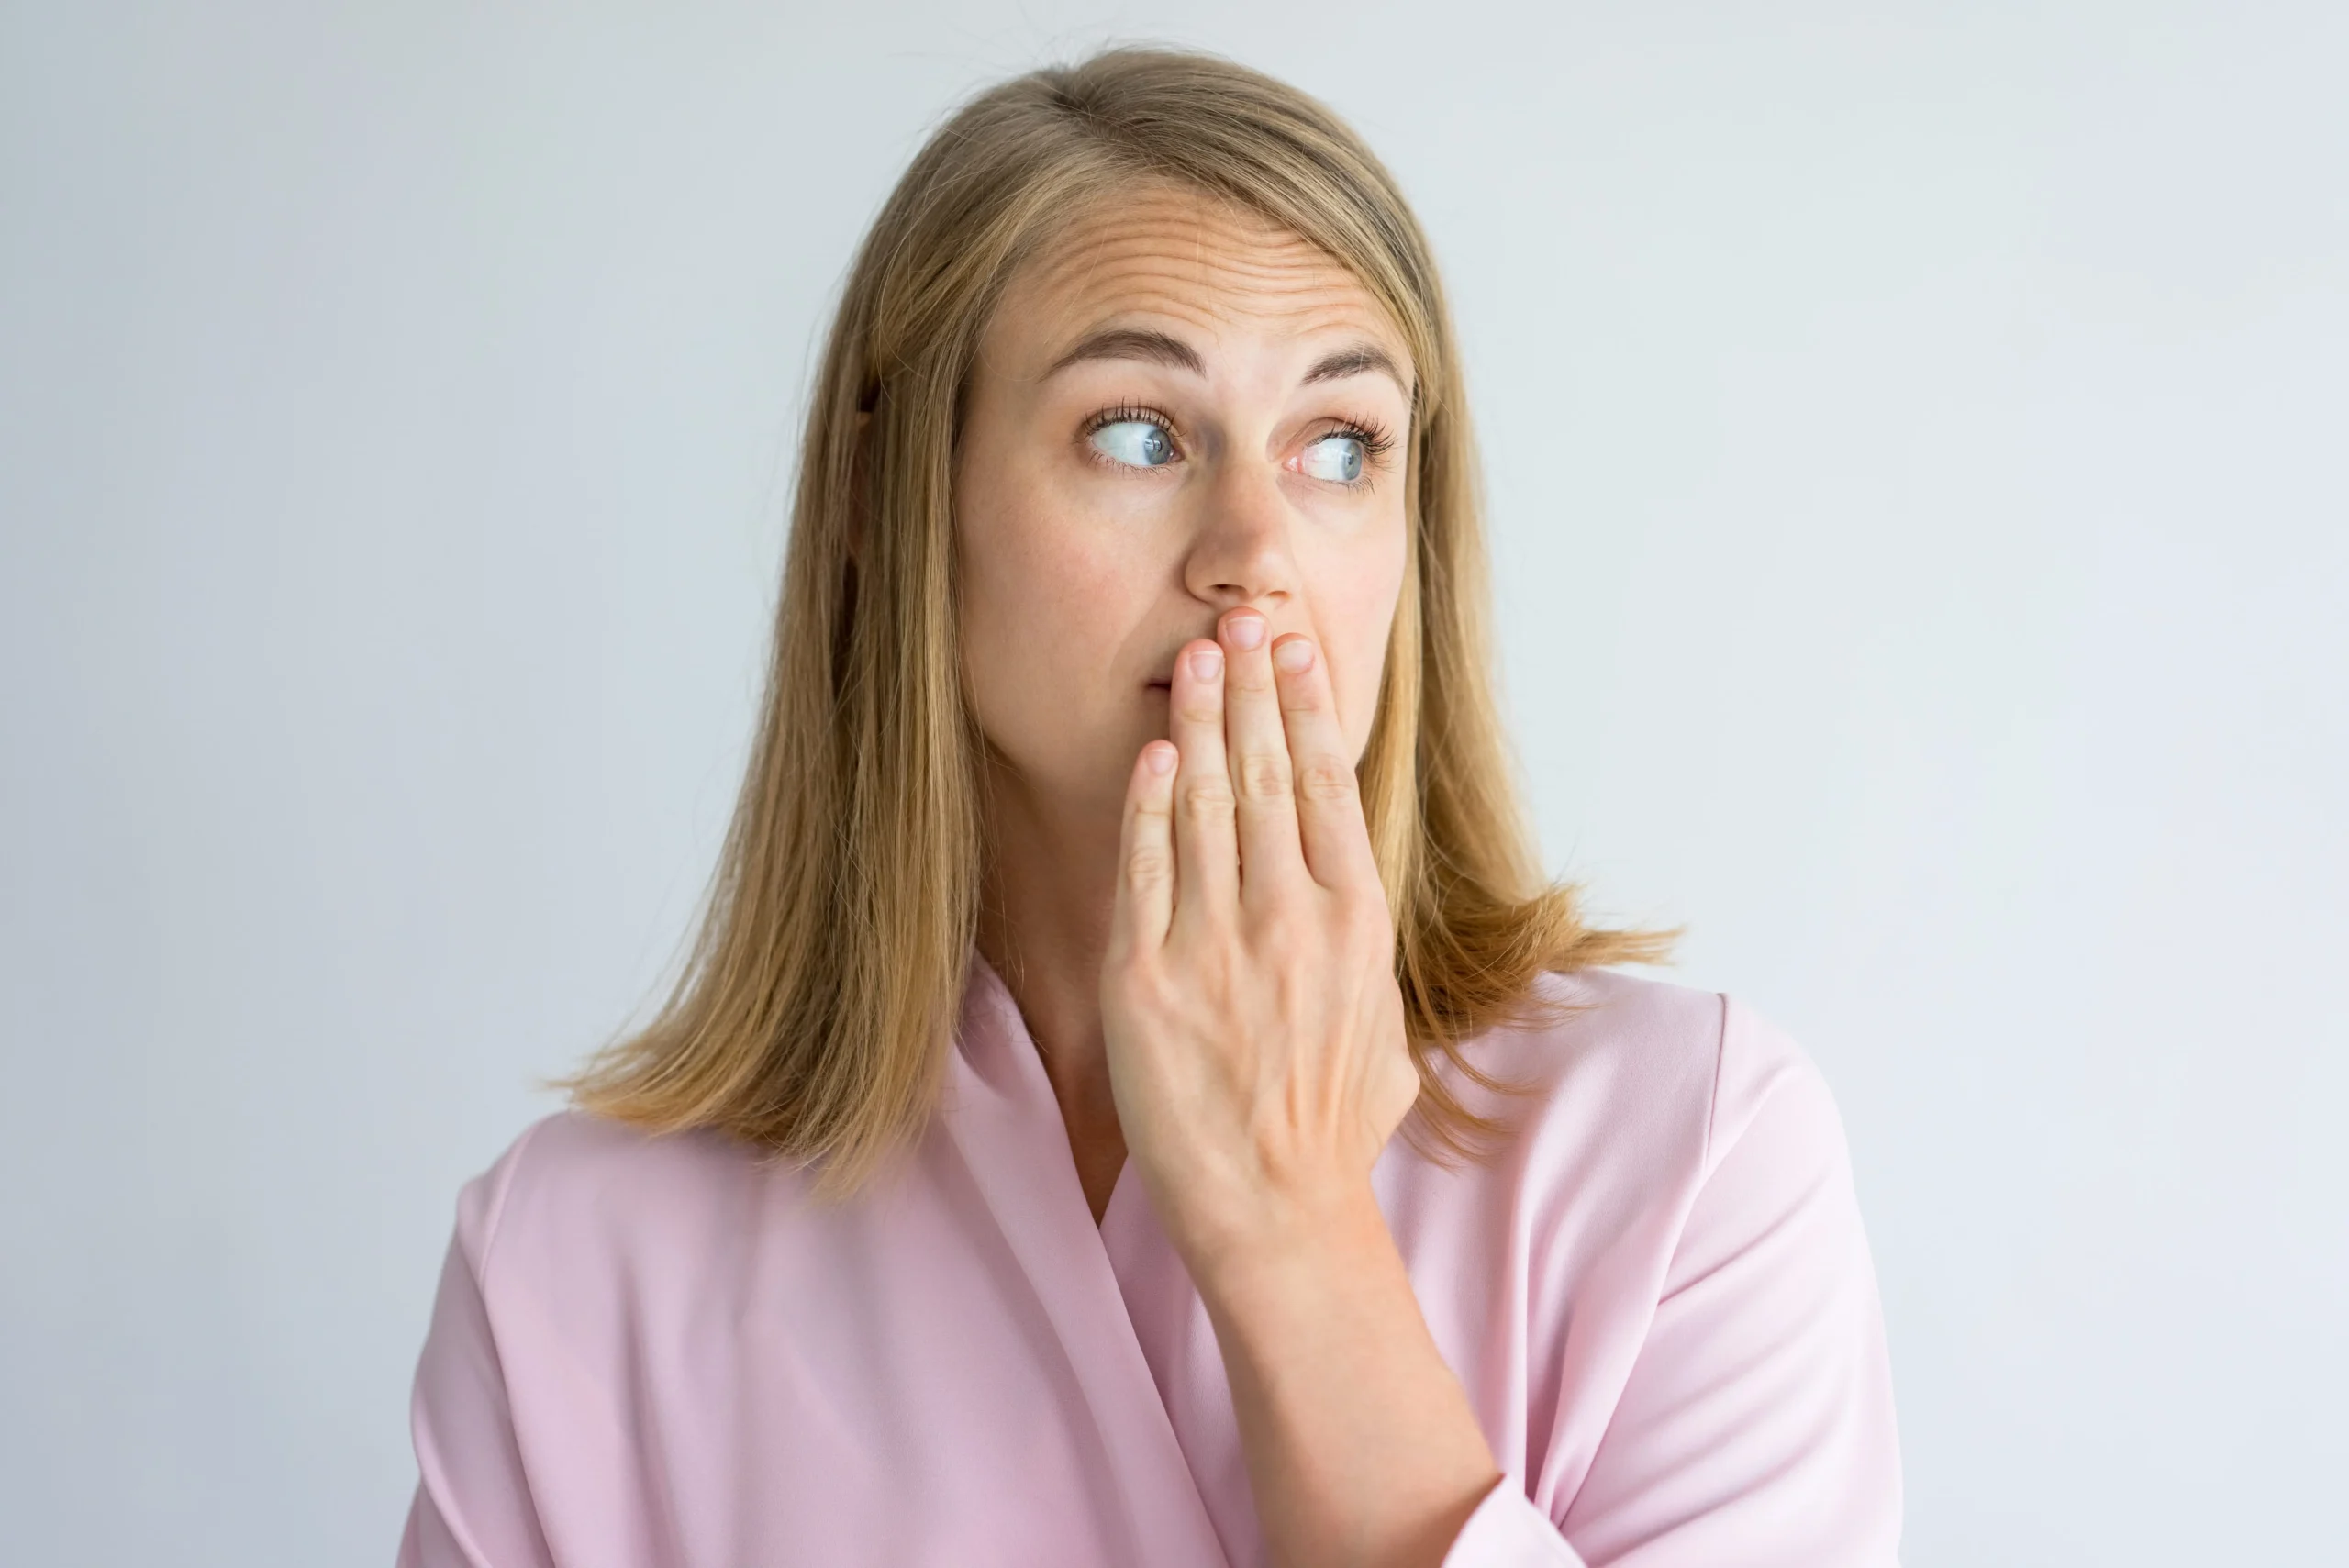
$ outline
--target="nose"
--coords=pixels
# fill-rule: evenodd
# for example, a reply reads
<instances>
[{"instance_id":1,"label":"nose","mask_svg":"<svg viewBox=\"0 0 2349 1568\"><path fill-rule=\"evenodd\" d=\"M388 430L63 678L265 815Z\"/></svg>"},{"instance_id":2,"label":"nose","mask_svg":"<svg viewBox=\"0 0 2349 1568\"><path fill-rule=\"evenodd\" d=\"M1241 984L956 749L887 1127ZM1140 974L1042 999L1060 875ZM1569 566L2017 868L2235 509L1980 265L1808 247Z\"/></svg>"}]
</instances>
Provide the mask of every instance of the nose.
<instances>
[{"instance_id":1,"label":"nose","mask_svg":"<svg viewBox=\"0 0 2349 1568\"><path fill-rule=\"evenodd\" d=\"M1269 610L1293 597L1299 587L1291 534L1293 513L1270 467L1258 473L1251 464L1229 463L1215 484L1199 494L1202 510L1184 567L1185 584L1194 596L1221 611L1244 604Z\"/></svg>"}]
</instances>

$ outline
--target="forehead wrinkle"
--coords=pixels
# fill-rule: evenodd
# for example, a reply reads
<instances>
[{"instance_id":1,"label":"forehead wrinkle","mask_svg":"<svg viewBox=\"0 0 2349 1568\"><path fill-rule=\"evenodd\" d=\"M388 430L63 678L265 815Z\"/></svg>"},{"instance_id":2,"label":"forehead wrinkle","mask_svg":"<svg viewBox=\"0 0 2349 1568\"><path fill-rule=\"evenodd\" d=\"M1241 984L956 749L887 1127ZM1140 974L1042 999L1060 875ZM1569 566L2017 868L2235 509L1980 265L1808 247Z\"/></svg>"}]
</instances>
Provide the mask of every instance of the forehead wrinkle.
<instances>
[{"instance_id":1,"label":"forehead wrinkle","mask_svg":"<svg viewBox=\"0 0 2349 1568\"><path fill-rule=\"evenodd\" d=\"M1139 310L1164 315L1213 332L1242 316L1294 328L1298 319L1330 316L1330 325L1365 328L1371 337L1394 339L1393 325L1349 270L1301 237L1246 212L1186 195L1162 195L1112 210L1098 206L1074 219L1027 271L1025 288L1057 302L1054 317L1063 322L1091 313L1096 326L1122 313Z\"/></svg>"},{"instance_id":2,"label":"forehead wrinkle","mask_svg":"<svg viewBox=\"0 0 2349 1568\"><path fill-rule=\"evenodd\" d=\"M1352 295L1361 292L1360 284L1341 266L1298 240L1274 247L1241 248L1211 244L1198 232L1130 229L1076 247L1041 282L1088 292L1108 286L1149 285L1262 295Z\"/></svg>"},{"instance_id":3,"label":"forehead wrinkle","mask_svg":"<svg viewBox=\"0 0 2349 1568\"><path fill-rule=\"evenodd\" d=\"M1049 325L1036 337L1030 376L1045 378L1057 359L1089 337L1120 328L1171 327L1170 336L1209 355L1232 329L1247 330L1252 325L1273 335L1302 337L1339 331L1375 343L1381 341L1383 320L1357 298L1330 293L1292 299L1271 308L1232 307L1232 301L1199 297L1195 290L1178 287L1110 287L1112 284L1133 284L1136 277L1130 272L1082 295L1061 295L1050 311ZM1408 385L1408 373L1397 373L1397 384ZM1204 369L1215 376L1211 360ZM1408 361L1398 349L1395 358Z\"/></svg>"}]
</instances>

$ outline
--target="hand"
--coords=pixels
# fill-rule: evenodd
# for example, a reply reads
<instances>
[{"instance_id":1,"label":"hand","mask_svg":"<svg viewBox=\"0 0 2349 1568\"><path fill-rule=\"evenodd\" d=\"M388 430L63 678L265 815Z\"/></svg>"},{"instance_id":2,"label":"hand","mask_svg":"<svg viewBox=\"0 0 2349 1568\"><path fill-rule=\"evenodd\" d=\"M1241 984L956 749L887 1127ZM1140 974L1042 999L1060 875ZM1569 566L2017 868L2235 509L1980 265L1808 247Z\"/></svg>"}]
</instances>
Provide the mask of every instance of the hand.
<instances>
[{"instance_id":1,"label":"hand","mask_svg":"<svg viewBox=\"0 0 2349 1568\"><path fill-rule=\"evenodd\" d=\"M1106 1049L1121 1132L1167 1231L1194 1273L1228 1254L1288 1247L1368 1196L1368 1171L1419 1091L1393 971L1394 934L1324 661L1309 638L1291 633L1268 645L1265 617L1243 607L1222 617L1219 641L1196 640L1178 654L1170 687L1171 741L1152 741L1137 760L1125 805L1119 888L1101 984Z\"/></svg>"}]
</instances>

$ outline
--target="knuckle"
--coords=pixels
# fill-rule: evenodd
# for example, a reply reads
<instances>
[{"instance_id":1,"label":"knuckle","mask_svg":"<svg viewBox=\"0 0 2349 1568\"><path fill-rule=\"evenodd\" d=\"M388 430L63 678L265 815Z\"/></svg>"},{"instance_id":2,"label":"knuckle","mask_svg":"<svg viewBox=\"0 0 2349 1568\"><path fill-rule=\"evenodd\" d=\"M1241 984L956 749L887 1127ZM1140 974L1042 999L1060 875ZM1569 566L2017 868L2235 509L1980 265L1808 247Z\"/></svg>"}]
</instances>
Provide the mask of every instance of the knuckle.
<instances>
[{"instance_id":1,"label":"knuckle","mask_svg":"<svg viewBox=\"0 0 2349 1568\"><path fill-rule=\"evenodd\" d=\"M1285 901L1278 901L1262 913L1254 923L1253 936L1258 946L1275 953L1292 953L1303 948L1311 937L1310 923L1303 918L1300 912Z\"/></svg>"},{"instance_id":2,"label":"knuckle","mask_svg":"<svg viewBox=\"0 0 2349 1568\"><path fill-rule=\"evenodd\" d=\"M1353 770L1325 757L1308 762L1299 769L1297 784L1297 792L1303 797L1318 802L1334 802L1342 801L1355 795L1358 786Z\"/></svg>"},{"instance_id":3,"label":"knuckle","mask_svg":"<svg viewBox=\"0 0 2349 1568\"><path fill-rule=\"evenodd\" d=\"M1382 901L1367 897L1348 897L1340 900L1338 921L1348 943L1373 951L1391 950L1395 940L1391 922Z\"/></svg>"},{"instance_id":4,"label":"knuckle","mask_svg":"<svg viewBox=\"0 0 2349 1568\"><path fill-rule=\"evenodd\" d=\"M1290 770L1283 759L1269 753L1243 756L1240 761L1241 787L1251 799L1271 799L1289 795L1292 787Z\"/></svg>"},{"instance_id":5,"label":"knuckle","mask_svg":"<svg viewBox=\"0 0 2349 1568\"><path fill-rule=\"evenodd\" d=\"M1172 856L1162 847L1153 845L1135 850L1128 858L1126 869L1128 884L1138 891L1153 891L1172 882L1174 868Z\"/></svg>"},{"instance_id":6,"label":"knuckle","mask_svg":"<svg viewBox=\"0 0 2349 1568\"><path fill-rule=\"evenodd\" d=\"M1206 775L1186 783L1180 795L1182 811L1186 819L1197 823L1212 824L1229 820L1233 815L1235 806L1229 783L1213 775Z\"/></svg>"}]
</instances>

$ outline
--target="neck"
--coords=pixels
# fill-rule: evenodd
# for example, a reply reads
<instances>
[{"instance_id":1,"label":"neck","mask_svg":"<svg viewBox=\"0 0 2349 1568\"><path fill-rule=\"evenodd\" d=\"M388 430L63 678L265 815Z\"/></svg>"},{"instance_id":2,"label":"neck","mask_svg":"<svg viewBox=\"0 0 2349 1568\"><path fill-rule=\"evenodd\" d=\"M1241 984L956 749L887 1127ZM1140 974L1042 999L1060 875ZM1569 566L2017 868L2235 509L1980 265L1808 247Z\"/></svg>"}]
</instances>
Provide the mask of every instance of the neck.
<instances>
[{"instance_id":1,"label":"neck","mask_svg":"<svg viewBox=\"0 0 2349 1568\"><path fill-rule=\"evenodd\" d=\"M1052 809L999 764L989 767L984 827L988 849L975 943L1018 1005L1060 1105L1074 1158L1097 1217L1124 1159L1104 1047L1099 986L1114 900L1119 825Z\"/></svg>"}]
</instances>

